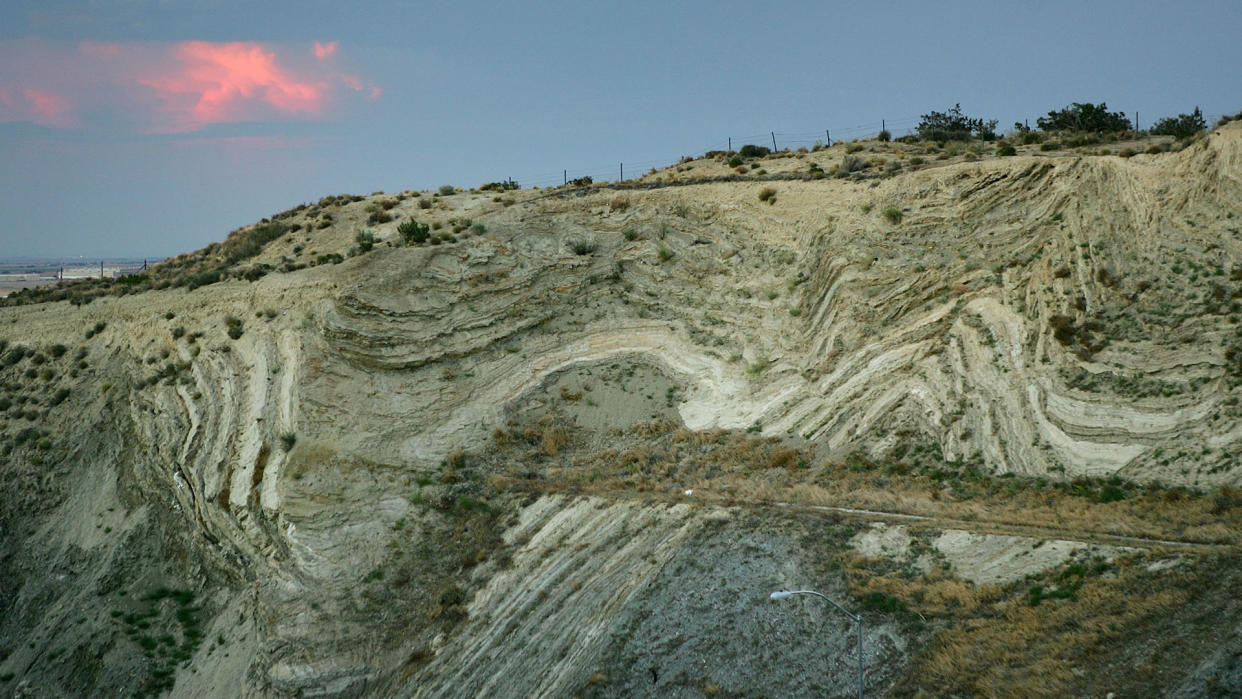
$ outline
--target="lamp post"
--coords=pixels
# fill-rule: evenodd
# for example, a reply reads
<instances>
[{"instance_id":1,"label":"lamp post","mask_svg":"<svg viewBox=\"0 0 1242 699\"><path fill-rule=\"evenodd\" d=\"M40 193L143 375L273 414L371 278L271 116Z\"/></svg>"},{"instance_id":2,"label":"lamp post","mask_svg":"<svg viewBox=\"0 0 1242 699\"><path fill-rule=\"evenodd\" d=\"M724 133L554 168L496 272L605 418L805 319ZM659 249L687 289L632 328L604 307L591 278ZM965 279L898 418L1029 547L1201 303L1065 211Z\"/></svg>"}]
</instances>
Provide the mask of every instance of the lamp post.
<instances>
[{"instance_id":1,"label":"lamp post","mask_svg":"<svg viewBox=\"0 0 1242 699\"><path fill-rule=\"evenodd\" d=\"M783 590L770 593L770 600L784 600L796 595L812 595L817 596L827 601L834 607L844 613L858 624L858 698L863 699L863 621L861 615L857 615L850 612L830 598L823 594L812 590L796 590L790 591Z\"/></svg>"}]
</instances>

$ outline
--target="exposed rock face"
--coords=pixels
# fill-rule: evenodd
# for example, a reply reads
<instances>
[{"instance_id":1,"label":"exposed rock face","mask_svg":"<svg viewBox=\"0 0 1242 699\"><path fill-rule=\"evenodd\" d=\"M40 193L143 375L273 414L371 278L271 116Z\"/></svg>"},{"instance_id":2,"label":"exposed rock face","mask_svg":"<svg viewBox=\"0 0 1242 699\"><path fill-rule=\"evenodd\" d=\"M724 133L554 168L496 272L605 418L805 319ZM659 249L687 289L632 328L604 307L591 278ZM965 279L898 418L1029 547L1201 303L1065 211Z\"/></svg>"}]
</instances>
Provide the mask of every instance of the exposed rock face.
<instances>
[{"instance_id":1,"label":"exposed rock face","mask_svg":"<svg viewBox=\"0 0 1242 699\"><path fill-rule=\"evenodd\" d=\"M1231 124L1178 154L1122 158L1012 158L934 168L870 182L831 180L779 182L777 204L760 202L755 183L722 182L627 192L626 206L610 204L613 192L530 197L508 207L454 194L487 231L439 246L380 248L347 261L264 278L101 299L79 309L62 303L0 308L0 337L43 354L64 343L47 379L30 355L3 366L4 395L34 399L6 409L0 507L0 674L12 673L4 691L39 696L174 690L177 695L513 695L690 696L717 691L786 694L850 691L855 648L849 634L815 635L843 621L813 604L774 609L765 597L773 588L814 586L849 593L806 545L818 519L751 514L743 508L527 495L490 481L474 455L491 451L496 428L563 395L577 423L605 442L608 422L671 418L690 430L760 430L807 446L823 458L889 458L914 442L931 444L945 463L973 463L986 472L1055 479L1103 475L1205 489L1242 483L1237 453L1241 434L1242 130ZM864 641L869 687L881 692L904 672L911 631L875 622ZM944 543L968 569L970 540ZM839 553L852 533L841 527L829 537Z\"/></svg>"}]
</instances>

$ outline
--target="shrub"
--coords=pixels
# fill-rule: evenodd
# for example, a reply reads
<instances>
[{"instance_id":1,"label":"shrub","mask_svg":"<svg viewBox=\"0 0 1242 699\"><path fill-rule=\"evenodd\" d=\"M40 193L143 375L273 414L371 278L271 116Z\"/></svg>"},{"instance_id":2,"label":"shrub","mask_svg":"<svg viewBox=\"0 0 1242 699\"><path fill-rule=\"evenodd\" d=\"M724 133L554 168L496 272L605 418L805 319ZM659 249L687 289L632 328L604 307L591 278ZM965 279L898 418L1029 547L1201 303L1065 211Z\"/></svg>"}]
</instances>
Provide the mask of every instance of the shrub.
<instances>
[{"instance_id":1,"label":"shrub","mask_svg":"<svg viewBox=\"0 0 1242 699\"><path fill-rule=\"evenodd\" d=\"M770 154L771 150L766 147L762 146L747 144L748 145L743 145L739 151L739 155L744 158L759 158L764 157Z\"/></svg>"},{"instance_id":2,"label":"shrub","mask_svg":"<svg viewBox=\"0 0 1242 699\"><path fill-rule=\"evenodd\" d=\"M666 261L670 260L673 256L672 250L662 246L657 249L657 254L660 261Z\"/></svg>"},{"instance_id":3,"label":"shrub","mask_svg":"<svg viewBox=\"0 0 1242 699\"><path fill-rule=\"evenodd\" d=\"M357 232L355 238L358 248L361 253L365 253L371 251L374 246L375 241L373 233L370 230Z\"/></svg>"},{"instance_id":4,"label":"shrub","mask_svg":"<svg viewBox=\"0 0 1242 699\"><path fill-rule=\"evenodd\" d=\"M900 208L894 205L888 205L882 212L883 217L891 224L897 224L901 222L903 217L903 214Z\"/></svg>"},{"instance_id":5,"label":"shrub","mask_svg":"<svg viewBox=\"0 0 1242 699\"><path fill-rule=\"evenodd\" d=\"M391 222L393 219L392 215L386 211L382 210L375 210L369 215L367 220L369 225L373 225Z\"/></svg>"},{"instance_id":6,"label":"shrub","mask_svg":"<svg viewBox=\"0 0 1242 699\"><path fill-rule=\"evenodd\" d=\"M1149 133L1156 135L1168 135L1177 138L1187 138L1206 129L1206 123L1200 110L1197 106L1191 114L1180 114L1176 117L1170 117L1159 120Z\"/></svg>"},{"instance_id":7,"label":"shrub","mask_svg":"<svg viewBox=\"0 0 1242 699\"><path fill-rule=\"evenodd\" d=\"M439 187L438 189L438 193L443 196L448 196L452 195L456 193L456 189L454 186L446 184Z\"/></svg>"},{"instance_id":8,"label":"shrub","mask_svg":"<svg viewBox=\"0 0 1242 699\"><path fill-rule=\"evenodd\" d=\"M227 264L233 265L257 255L266 244L284 235L288 230L287 226L282 223L274 222L267 222L229 235L219 247L219 252L224 258Z\"/></svg>"},{"instance_id":9,"label":"shrub","mask_svg":"<svg viewBox=\"0 0 1242 699\"><path fill-rule=\"evenodd\" d=\"M743 165L744 161L742 157L738 155L734 155L728 162L729 166L735 168Z\"/></svg>"},{"instance_id":10,"label":"shrub","mask_svg":"<svg viewBox=\"0 0 1242 699\"><path fill-rule=\"evenodd\" d=\"M887 130L881 130L877 135L876 139L882 142L887 142L891 141L891 133Z\"/></svg>"},{"instance_id":11,"label":"shrub","mask_svg":"<svg viewBox=\"0 0 1242 699\"><path fill-rule=\"evenodd\" d=\"M568 184L574 187L591 185L593 182L593 178L590 176L585 176L569 180Z\"/></svg>"},{"instance_id":12,"label":"shrub","mask_svg":"<svg viewBox=\"0 0 1242 699\"><path fill-rule=\"evenodd\" d=\"M570 242L569 246L573 253L581 256L593 254L598 249L598 245L590 241L576 240Z\"/></svg>"},{"instance_id":13,"label":"shrub","mask_svg":"<svg viewBox=\"0 0 1242 699\"><path fill-rule=\"evenodd\" d=\"M759 201L771 204L775 203L777 191L771 187L764 187L758 194Z\"/></svg>"},{"instance_id":14,"label":"shrub","mask_svg":"<svg viewBox=\"0 0 1242 699\"><path fill-rule=\"evenodd\" d=\"M1046 117L1040 117L1037 121L1038 128L1044 131L1079 131L1108 133L1132 130L1132 124L1123 112L1107 112L1106 103L1102 102L1098 105L1087 103L1074 103L1060 110L1050 111Z\"/></svg>"},{"instance_id":15,"label":"shrub","mask_svg":"<svg viewBox=\"0 0 1242 699\"><path fill-rule=\"evenodd\" d=\"M845 177L854 172L862 170L870 166L863 158L852 155L845 155L839 165L836 173L838 177Z\"/></svg>"},{"instance_id":16,"label":"shrub","mask_svg":"<svg viewBox=\"0 0 1242 699\"><path fill-rule=\"evenodd\" d=\"M295 433L287 432L280 435L280 443L282 450L286 453L290 451L296 443L297 438Z\"/></svg>"},{"instance_id":17,"label":"shrub","mask_svg":"<svg viewBox=\"0 0 1242 699\"><path fill-rule=\"evenodd\" d=\"M490 182L483 185L479 188L482 191L500 191L515 190L520 188L519 183L511 180L507 180L502 182Z\"/></svg>"},{"instance_id":18,"label":"shrub","mask_svg":"<svg viewBox=\"0 0 1242 699\"><path fill-rule=\"evenodd\" d=\"M432 205L432 200L425 198L420 198L418 202L418 207L423 210L431 209Z\"/></svg>"},{"instance_id":19,"label":"shrub","mask_svg":"<svg viewBox=\"0 0 1242 699\"><path fill-rule=\"evenodd\" d=\"M420 223L411 219L400 223L397 228L398 232L402 237L406 245L422 244L428 239L430 230L428 225Z\"/></svg>"},{"instance_id":20,"label":"shrub","mask_svg":"<svg viewBox=\"0 0 1242 699\"><path fill-rule=\"evenodd\" d=\"M955 140L966 141L975 138L990 140L995 138L996 119L986 122L981 119L968 117L961 112L960 104L942 113L934 111L921 117L921 121L916 129L923 140L946 141Z\"/></svg>"},{"instance_id":21,"label":"shrub","mask_svg":"<svg viewBox=\"0 0 1242 699\"><path fill-rule=\"evenodd\" d=\"M998 147L997 151L997 155L1003 157L1016 155L1016 148L1012 144L1006 143Z\"/></svg>"},{"instance_id":22,"label":"shrub","mask_svg":"<svg viewBox=\"0 0 1242 699\"><path fill-rule=\"evenodd\" d=\"M878 591L874 591L867 594L862 601L862 608L867 611L872 611L891 614L905 611L906 607L905 603L899 598Z\"/></svg>"},{"instance_id":23,"label":"shrub","mask_svg":"<svg viewBox=\"0 0 1242 699\"><path fill-rule=\"evenodd\" d=\"M230 338L235 340L240 338L243 333L243 322L241 319L231 316L226 316L225 321L227 329L227 333Z\"/></svg>"},{"instance_id":24,"label":"shrub","mask_svg":"<svg viewBox=\"0 0 1242 699\"><path fill-rule=\"evenodd\" d=\"M187 289L191 291L200 287L205 286L219 282L222 278L222 273L218 270L210 270L190 275L187 279L185 284Z\"/></svg>"}]
</instances>

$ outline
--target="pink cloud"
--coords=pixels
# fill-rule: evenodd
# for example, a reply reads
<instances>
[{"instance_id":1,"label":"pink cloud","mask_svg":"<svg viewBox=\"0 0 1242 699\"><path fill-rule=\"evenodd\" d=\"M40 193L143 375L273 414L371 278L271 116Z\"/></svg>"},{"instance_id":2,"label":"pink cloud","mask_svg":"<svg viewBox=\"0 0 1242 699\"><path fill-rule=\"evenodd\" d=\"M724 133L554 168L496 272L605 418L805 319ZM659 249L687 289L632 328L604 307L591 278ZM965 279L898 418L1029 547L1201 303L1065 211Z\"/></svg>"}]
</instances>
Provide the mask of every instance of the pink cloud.
<instances>
[{"instance_id":1,"label":"pink cloud","mask_svg":"<svg viewBox=\"0 0 1242 699\"><path fill-rule=\"evenodd\" d=\"M32 110L37 117L36 122L47 125L62 126L72 125L73 120L70 114L70 106L67 99L58 95L30 88L23 89L23 94L28 101Z\"/></svg>"},{"instance_id":2,"label":"pink cloud","mask_svg":"<svg viewBox=\"0 0 1242 699\"><path fill-rule=\"evenodd\" d=\"M370 84L365 84L355 76L344 74L339 78L346 86L355 91L360 92L366 91L368 94L367 98L372 101L378 98L382 94L382 90L377 86Z\"/></svg>"},{"instance_id":3,"label":"pink cloud","mask_svg":"<svg viewBox=\"0 0 1242 699\"><path fill-rule=\"evenodd\" d=\"M215 43L194 41L177 44L172 52L173 62L157 76L139 78L140 83L157 91L164 104L164 112L173 120L172 131L194 130L211 123L261 120L265 112L283 116L314 117L321 113L325 105L327 85L323 81L299 78L277 62L275 54L258 44L249 42Z\"/></svg>"},{"instance_id":4,"label":"pink cloud","mask_svg":"<svg viewBox=\"0 0 1242 699\"><path fill-rule=\"evenodd\" d=\"M14 88L0 85L0 122L27 121L44 126L63 128L75 126L77 121L67 97L44 90L31 88Z\"/></svg>"},{"instance_id":5,"label":"pink cloud","mask_svg":"<svg viewBox=\"0 0 1242 699\"><path fill-rule=\"evenodd\" d=\"M60 42L40 39L0 40L0 121L27 121L60 128L101 126L148 133L189 133L218 123L271 122L340 118L350 101L375 100L381 93L380 88L337 67L339 42L313 42L297 45L250 42Z\"/></svg>"},{"instance_id":6,"label":"pink cloud","mask_svg":"<svg viewBox=\"0 0 1242 699\"><path fill-rule=\"evenodd\" d=\"M326 43L314 42L313 48L316 58L323 60L333 55L338 48L339 42L334 41Z\"/></svg>"}]
</instances>

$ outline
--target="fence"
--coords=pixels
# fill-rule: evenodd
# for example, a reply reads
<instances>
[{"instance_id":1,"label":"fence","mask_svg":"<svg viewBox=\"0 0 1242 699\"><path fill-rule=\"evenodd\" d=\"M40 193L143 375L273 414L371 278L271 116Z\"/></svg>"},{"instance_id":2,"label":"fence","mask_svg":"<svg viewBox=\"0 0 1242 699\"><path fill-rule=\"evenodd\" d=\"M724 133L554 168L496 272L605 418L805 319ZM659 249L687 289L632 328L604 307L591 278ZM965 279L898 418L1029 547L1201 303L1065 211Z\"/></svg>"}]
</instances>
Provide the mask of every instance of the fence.
<instances>
[{"instance_id":1,"label":"fence","mask_svg":"<svg viewBox=\"0 0 1242 699\"><path fill-rule=\"evenodd\" d=\"M810 149L819 144L830 145L839 141L872 138L887 129L894 138L913 133L923 117L916 116L894 119L885 119L844 127L828 127L819 131L785 132L770 131L766 133L737 136L726 136L717 142L690 152L700 154L716 150L733 151L749 144L771 147L773 151L803 148ZM532 173L514 178L523 187L537 186L542 187L556 186L589 176L594 182L621 181L642 177L652 169L660 169L679 163L685 155L681 156L642 161L628 161L588 168L563 169L558 172ZM1203 115L1210 129L1223 115ZM1132 113L1133 123L1141 129L1138 111ZM1024 119L1023 123L1028 127L1036 120ZM998 126L1002 132L1008 128L1002 124ZM1152 119L1149 128L1158 119Z\"/></svg>"}]
</instances>

